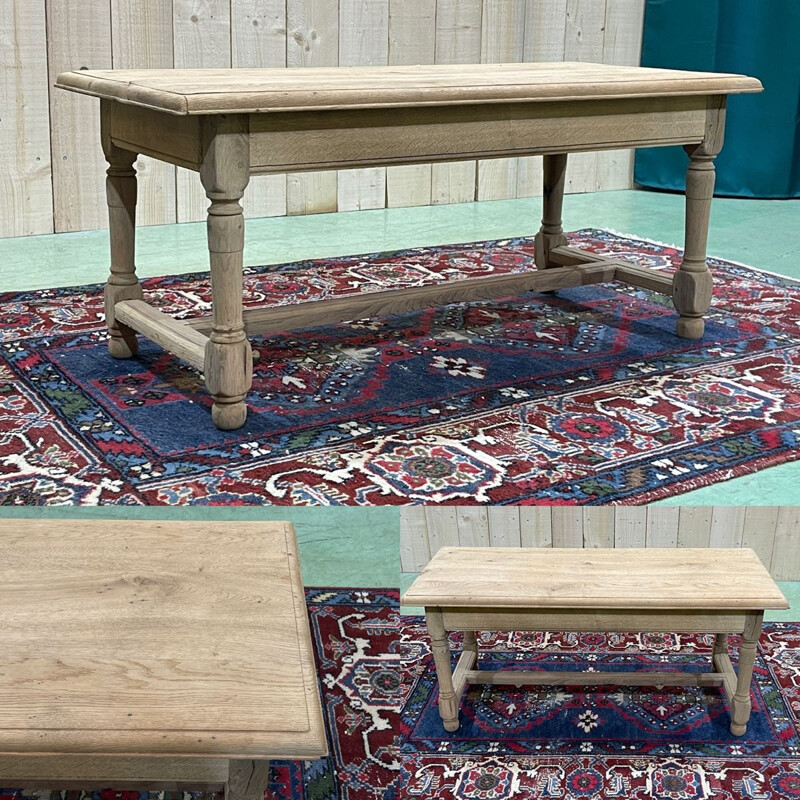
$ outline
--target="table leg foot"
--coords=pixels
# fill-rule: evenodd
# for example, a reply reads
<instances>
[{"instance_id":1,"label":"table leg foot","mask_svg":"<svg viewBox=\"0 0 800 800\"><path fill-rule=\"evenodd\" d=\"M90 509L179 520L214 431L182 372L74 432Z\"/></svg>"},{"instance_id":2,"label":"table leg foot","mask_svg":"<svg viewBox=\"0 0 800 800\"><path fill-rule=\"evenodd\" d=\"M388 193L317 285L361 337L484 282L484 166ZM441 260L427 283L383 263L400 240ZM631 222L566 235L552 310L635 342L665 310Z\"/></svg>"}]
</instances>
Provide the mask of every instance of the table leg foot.
<instances>
[{"instance_id":1,"label":"table leg foot","mask_svg":"<svg viewBox=\"0 0 800 800\"><path fill-rule=\"evenodd\" d=\"M703 318L698 318L686 317L680 316L676 324L676 333L679 338L694 340L703 338L704 333L705 323Z\"/></svg>"},{"instance_id":2,"label":"table leg foot","mask_svg":"<svg viewBox=\"0 0 800 800\"><path fill-rule=\"evenodd\" d=\"M746 724L741 724L731 723L730 727L730 731L732 735L737 736L742 736L746 731Z\"/></svg>"},{"instance_id":3,"label":"table leg foot","mask_svg":"<svg viewBox=\"0 0 800 800\"><path fill-rule=\"evenodd\" d=\"M460 726L458 718L454 720L443 720L443 725L446 731L450 732L454 732L458 730Z\"/></svg>"},{"instance_id":4,"label":"table leg foot","mask_svg":"<svg viewBox=\"0 0 800 800\"><path fill-rule=\"evenodd\" d=\"M235 430L243 426L247 417L247 407L245 402L241 401L234 403L224 403L215 401L211 412L213 424L220 430Z\"/></svg>"},{"instance_id":5,"label":"table leg foot","mask_svg":"<svg viewBox=\"0 0 800 800\"><path fill-rule=\"evenodd\" d=\"M115 331L109 331L108 350L110 355L116 359L126 359L134 357L138 351L138 343L135 332L128 328L118 325Z\"/></svg>"}]
</instances>

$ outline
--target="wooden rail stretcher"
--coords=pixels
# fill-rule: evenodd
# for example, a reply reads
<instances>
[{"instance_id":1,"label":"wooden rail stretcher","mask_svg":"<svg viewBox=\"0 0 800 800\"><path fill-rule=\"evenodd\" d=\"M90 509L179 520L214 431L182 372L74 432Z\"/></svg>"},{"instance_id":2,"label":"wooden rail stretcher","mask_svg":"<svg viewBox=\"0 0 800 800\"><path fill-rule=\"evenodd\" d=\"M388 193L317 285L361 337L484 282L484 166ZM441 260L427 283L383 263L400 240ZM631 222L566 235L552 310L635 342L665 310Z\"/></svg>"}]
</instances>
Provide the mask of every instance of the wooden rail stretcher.
<instances>
[{"instance_id":1,"label":"wooden rail stretcher","mask_svg":"<svg viewBox=\"0 0 800 800\"><path fill-rule=\"evenodd\" d=\"M264 800L271 758L312 759L326 755L327 745L294 529L288 522L222 523L126 521L123 532L106 520L50 521L0 519L0 636L4 642L0 675L0 786L28 789L99 789L176 791L224 789L225 800Z\"/></svg>"},{"instance_id":2,"label":"wooden rail stretcher","mask_svg":"<svg viewBox=\"0 0 800 800\"><path fill-rule=\"evenodd\" d=\"M448 548L440 549L401 599L405 606L424 606L439 685L439 712L446 731L458 730L460 700L468 684L527 685L674 685L721 686L730 706L732 735L743 736L751 712L750 685L764 609L789 608L786 600L753 550L734 548L629 549L521 548ZM497 631L668 632L715 633L709 672L653 671L629 672L557 672L478 669L477 630ZM463 649L453 672L448 631L463 631ZM728 653L727 634L741 634L737 675Z\"/></svg>"},{"instance_id":3,"label":"wooden rail stretcher","mask_svg":"<svg viewBox=\"0 0 800 800\"><path fill-rule=\"evenodd\" d=\"M252 381L252 358L248 336L418 309L434 305L558 289L614 280L672 295L678 312L677 335L687 338L701 338L712 293L712 279L706 264L706 242L714 178L713 160L722 146L726 98L731 93L761 91L760 81L746 76L579 63L292 69L156 70L80 70L59 75L57 87L101 97L102 143L108 164L107 192L110 220L111 272L105 292L110 355L120 359L135 356L137 331L202 371L213 399L212 418L220 429L236 429L246 421L246 397ZM544 158L544 214L535 242L536 271L394 290L242 312L243 211L240 202L251 174L361 167L543 154ZM690 158L687 176L685 256L674 278L614 259L607 259L568 247L561 222L567 152L682 144ZM209 201L208 226L213 314L199 319L178 322L145 302L135 270L136 155L143 154L198 172Z\"/></svg>"}]
</instances>

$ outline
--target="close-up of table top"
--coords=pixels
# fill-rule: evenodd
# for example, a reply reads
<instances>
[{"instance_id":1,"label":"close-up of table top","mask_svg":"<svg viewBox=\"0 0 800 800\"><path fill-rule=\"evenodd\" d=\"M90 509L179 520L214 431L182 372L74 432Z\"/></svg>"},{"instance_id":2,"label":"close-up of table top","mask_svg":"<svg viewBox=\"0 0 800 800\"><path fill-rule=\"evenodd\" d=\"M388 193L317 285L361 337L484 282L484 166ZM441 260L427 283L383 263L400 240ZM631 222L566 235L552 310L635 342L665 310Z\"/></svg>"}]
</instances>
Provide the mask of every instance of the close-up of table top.
<instances>
[{"instance_id":1,"label":"close-up of table top","mask_svg":"<svg viewBox=\"0 0 800 800\"><path fill-rule=\"evenodd\" d=\"M0 754L77 754L311 758L327 751L305 600L292 525L281 522L204 522L4 519L0 521L0 632L3 653L0 668Z\"/></svg>"},{"instance_id":2,"label":"close-up of table top","mask_svg":"<svg viewBox=\"0 0 800 800\"><path fill-rule=\"evenodd\" d=\"M788 608L787 601L755 553L748 548L500 548L446 547L439 550L401 599L406 606L452 607L555 608L756 610Z\"/></svg>"},{"instance_id":3,"label":"close-up of table top","mask_svg":"<svg viewBox=\"0 0 800 800\"><path fill-rule=\"evenodd\" d=\"M174 114L257 113L306 110L347 109L506 102L526 102L726 94L762 91L761 83L755 78L734 74L661 69L580 62L370 67L109 70L76 70L58 75L57 87Z\"/></svg>"}]
</instances>

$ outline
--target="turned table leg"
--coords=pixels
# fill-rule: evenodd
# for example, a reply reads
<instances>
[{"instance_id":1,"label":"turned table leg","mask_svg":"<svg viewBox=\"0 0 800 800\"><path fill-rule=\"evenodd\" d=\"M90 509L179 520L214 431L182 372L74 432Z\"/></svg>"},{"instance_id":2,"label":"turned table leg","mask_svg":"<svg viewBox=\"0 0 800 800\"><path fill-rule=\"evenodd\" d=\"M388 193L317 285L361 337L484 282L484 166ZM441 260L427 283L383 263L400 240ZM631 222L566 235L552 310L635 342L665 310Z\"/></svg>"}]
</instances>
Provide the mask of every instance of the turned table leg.
<instances>
[{"instance_id":1,"label":"turned table leg","mask_svg":"<svg viewBox=\"0 0 800 800\"><path fill-rule=\"evenodd\" d=\"M686 205L684 258L673 279L673 302L680 315L677 324L676 333L681 338L700 339L704 332L704 316L710 306L712 295L712 277L706 261L706 252L711 203L715 183L714 156L703 153L702 145L695 148L687 147L690 159L686 180Z\"/></svg>"},{"instance_id":2,"label":"turned table leg","mask_svg":"<svg viewBox=\"0 0 800 800\"><path fill-rule=\"evenodd\" d=\"M204 154L200 176L210 203L207 224L210 259L213 321L209 340L206 346L204 368L206 385L213 398L212 419L217 427L224 430L237 429L244 424L247 414L245 399L252 382L252 354L243 323L242 288L244 233L244 217L240 201L249 180L249 143L246 117L225 116L208 119L204 142Z\"/></svg>"},{"instance_id":3,"label":"turned table leg","mask_svg":"<svg viewBox=\"0 0 800 800\"><path fill-rule=\"evenodd\" d=\"M475 652L475 661L477 665L478 651L478 647L476 635L476 632L472 631L463 631L463 650L469 652Z\"/></svg>"},{"instance_id":4,"label":"turned table leg","mask_svg":"<svg viewBox=\"0 0 800 800\"><path fill-rule=\"evenodd\" d=\"M740 736L745 733L751 710L750 688L758 641L760 637L763 617L763 613L759 612L748 617L739 652L736 689L731 702L731 719L730 730L733 735Z\"/></svg>"},{"instance_id":5,"label":"turned table leg","mask_svg":"<svg viewBox=\"0 0 800 800\"><path fill-rule=\"evenodd\" d=\"M677 335L682 338L700 339L704 332L704 316L709 309L712 297L712 276L708 268L706 254L711 205L715 181L714 157L721 151L724 134L725 112L725 98L717 98L707 111L705 137L701 143L683 147L690 159L686 179L685 212L685 243L683 260L673 279L673 302L680 315L676 327Z\"/></svg>"},{"instance_id":6,"label":"turned table leg","mask_svg":"<svg viewBox=\"0 0 800 800\"><path fill-rule=\"evenodd\" d=\"M269 782L269 760L236 760L232 759L229 764L229 776L225 788L225 800L263 800Z\"/></svg>"},{"instance_id":7,"label":"turned table leg","mask_svg":"<svg viewBox=\"0 0 800 800\"><path fill-rule=\"evenodd\" d=\"M109 335L108 346L110 355L116 358L130 358L136 354L138 346L135 331L115 319L115 303L125 300L141 300L144 296L135 271L135 217L137 197L137 179L134 164L138 154L119 147L112 143L109 131L109 115L112 111L105 100L101 107L101 137L104 153L109 166L107 170L106 189L109 219L110 263L110 273L104 292L106 323Z\"/></svg>"},{"instance_id":8,"label":"turned table leg","mask_svg":"<svg viewBox=\"0 0 800 800\"><path fill-rule=\"evenodd\" d=\"M428 608L426 612L427 627L431 641L439 688L439 713L445 729L451 732L455 731L459 728L458 709L458 699L455 693L452 678L451 657L447 633L444 627L441 613L438 609Z\"/></svg>"},{"instance_id":9,"label":"turned table leg","mask_svg":"<svg viewBox=\"0 0 800 800\"><path fill-rule=\"evenodd\" d=\"M550 260L550 250L555 247L566 245L567 241L562 228L562 214L567 158L567 153L557 153L543 156L543 215L541 227L534 240L534 256L537 269L543 269L558 266Z\"/></svg>"},{"instance_id":10,"label":"turned table leg","mask_svg":"<svg viewBox=\"0 0 800 800\"><path fill-rule=\"evenodd\" d=\"M719 633L715 635L712 653L712 671L714 668L714 660L717 655L728 654L728 641L727 634L723 633Z\"/></svg>"}]
</instances>

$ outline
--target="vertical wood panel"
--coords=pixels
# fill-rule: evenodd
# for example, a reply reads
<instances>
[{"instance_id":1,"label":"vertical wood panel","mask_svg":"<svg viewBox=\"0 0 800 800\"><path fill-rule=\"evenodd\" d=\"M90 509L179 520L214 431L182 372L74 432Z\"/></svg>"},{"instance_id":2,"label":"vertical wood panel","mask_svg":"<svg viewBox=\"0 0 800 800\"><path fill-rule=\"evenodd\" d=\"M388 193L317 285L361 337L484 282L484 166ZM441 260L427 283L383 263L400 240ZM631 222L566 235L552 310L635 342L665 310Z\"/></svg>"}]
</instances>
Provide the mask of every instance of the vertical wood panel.
<instances>
[{"instance_id":1,"label":"vertical wood panel","mask_svg":"<svg viewBox=\"0 0 800 800\"><path fill-rule=\"evenodd\" d=\"M614 547L615 539L614 533L615 523L615 507L598 506L583 508L583 546L589 548L603 547L605 548Z\"/></svg>"},{"instance_id":2,"label":"vertical wood panel","mask_svg":"<svg viewBox=\"0 0 800 800\"><path fill-rule=\"evenodd\" d=\"M436 15L435 64L480 63L481 49L482 0L437 0ZM477 161L436 163L432 167L432 204L438 204L470 202L476 199Z\"/></svg>"},{"instance_id":3,"label":"vertical wood panel","mask_svg":"<svg viewBox=\"0 0 800 800\"><path fill-rule=\"evenodd\" d=\"M780 507L777 519L775 537L771 565L771 573L776 580L800 580L800 507L796 506Z\"/></svg>"},{"instance_id":4,"label":"vertical wood panel","mask_svg":"<svg viewBox=\"0 0 800 800\"><path fill-rule=\"evenodd\" d=\"M340 0L339 62L341 66L370 65L386 65L388 61L389 0ZM386 207L386 168L379 168L340 170L338 180L338 210L354 210Z\"/></svg>"},{"instance_id":5,"label":"vertical wood panel","mask_svg":"<svg viewBox=\"0 0 800 800\"><path fill-rule=\"evenodd\" d=\"M172 11L171 4L158 0L111 0L112 63L115 69L173 68L173 58ZM173 224L176 220L176 167L146 156L140 156L135 164L138 175L138 199L136 215L138 225Z\"/></svg>"},{"instance_id":6,"label":"vertical wood panel","mask_svg":"<svg viewBox=\"0 0 800 800\"><path fill-rule=\"evenodd\" d=\"M678 547L709 547L710 539L713 509L709 507L697 506L680 506L679 510L678 539Z\"/></svg>"},{"instance_id":7,"label":"vertical wood panel","mask_svg":"<svg viewBox=\"0 0 800 800\"><path fill-rule=\"evenodd\" d=\"M551 511L552 521L552 541L553 547L583 547L583 510L579 507L552 507Z\"/></svg>"},{"instance_id":8,"label":"vertical wood panel","mask_svg":"<svg viewBox=\"0 0 800 800\"><path fill-rule=\"evenodd\" d=\"M428 532L430 556L433 557L442 546L457 546L459 542L458 528L455 508L449 507L434 507L426 506L425 514Z\"/></svg>"},{"instance_id":9,"label":"vertical wood panel","mask_svg":"<svg viewBox=\"0 0 800 800\"><path fill-rule=\"evenodd\" d=\"M100 144L99 129L99 103L96 98L55 89L50 92L50 105L55 227L56 232L107 228L107 212L104 183L106 164ZM47 13L49 82L52 87L59 72L82 68L110 68L112 64L110 18L110 0L83 0L79 4L64 0L48 0Z\"/></svg>"},{"instance_id":10,"label":"vertical wood panel","mask_svg":"<svg viewBox=\"0 0 800 800\"><path fill-rule=\"evenodd\" d=\"M173 0L174 59L176 68L229 68L231 64L230 0ZM177 168L177 218L179 222L205 220L208 203L197 174L185 169Z\"/></svg>"},{"instance_id":11,"label":"vertical wood panel","mask_svg":"<svg viewBox=\"0 0 800 800\"><path fill-rule=\"evenodd\" d=\"M390 65L404 65L433 64L435 57L436 23L436 0L390 0L389 13L389 46L388 61ZM389 166L386 173L387 188L387 205L391 207L431 205L431 193L432 169L430 164Z\"/></svg>"},{"instance_id":12,"label":"vertical wood panel","mask_svg":"<svg viewBox=\"0 0 800 800\"><path fill-rule=\"evenodd\" d=\"M338 66L339 61L339 0L288 0L287 19L288 24L287 63L290 67ZM287 177L287 212L294 215L337 211L338 172L328 170L319 172L289 173Z\"/></svg>"},{"instance_id":13,"label":"vertical wood panel","mask_svg":"<svg viewBox=\"0 0 800 800\"><path fill-rule=\"evenodd\" d=\"M401 525L400 547L401 565L401 572L420 572L431 558L427 526L424 507L416 506L401 509L400 513Z\"/></svg>"},{"instance_id":14,"label":"vertical wood panel","mask_svg":"<svg viewBox=\"0 0 800 800\"><path fill-rule=\"evenodd\" d=\"M236 67L286 67L286 0L230 0L231 40L231 66ZM281 216L286 214L286 175L256 175L251 177L242 201L245 217Z\"/></svg>"},{"instance_id":15,"label":"vertical wood panel","mask_svg":"<svg viewBox=\"0 0 800 800\"><path fill-rule=\"evenodd\" d=\"M474 506L460 507L456 509L456 517L458 528L459 545L473 547L488 547L490 543L489 532L488 513L486 508Z\"/></svg>"},{"instance_id":16,"label":"vertical wood panel","mask_svg":"<svg viewBox=\"0 0 800 800\"><path fill-rule=\"evenodd\" d=\"M741 506L715 506L713 510L709 544L713 547L741 547L745 508Z\"/></svg>"},{"instance_id":17,"label":"vertical wood panel","mask_svg":"<svg viewBox=\"0 0 800 800\"><path fill-rule=\"evenodd\" d=\"M599 62L603 60L603 49L606 0L567 0L566 13L565 61ZM597 154L593 152L571 154L568 161L565 191L571 193L594 191L596 186L597 166Z\"/></svg>"},{"instance_id":18,"label":"vertical wood panel","mask_svg":"<svg viewBox=\"0 0 800 800\"><path fill-rule=\"evenodd\" d=\"M519 2L503 2L503 0L484 0L481 34L481 63L509 63L522 61L525 23L525 5ZM477 175L477 200L490 200L503 199L516 196L517 172L517 158L479 159Z\"/></svg>"},{"instance_id":19,"label":"vertical wood panel","mask_svg":"<svg viewBox=\"0 0 800 800\"><path fill-rule=\"evenodd\" d=\"M774 546L776 537L779 508L764 506L748 506L745 510L745 515L742 536L742 546L751 548L756 552L767 569L771 568ZM795 581L800 579L800 572L794 576Z\"/></svg>"},{"instance_id":20,"label":"vertical wood panel","mask_svg":"<svg viewBox=\"0 0 800 800\"><path fill-rule=\"evenodd\" d=\"M566 25L566 0L526 0L523 51L523 61L530 62L564 61ZM516 197L538 196L542 195L542 156L520 157L517 162L517 174Z\"/></svg>"},{"instance_id":21,"label":"vertical wood panel","mask_svg":"<svg viewBox=\"0 0 800 800\"><path fill-rule=\"evenodd\" d=\"M550 507L522 507L520 511L520 539L522 547L552 547L553 543L552 534L552 516Z\"/></svg>"},{"instance_id":22,"label":"vertical wood panel","mask_svg":"<svg viewBox=\"0 0 800 800\"><path fill-rule=\"evenodd\" d=\"M490 545L494 546L515 547L521 546L520 525L520 509L515 506L496 506L488 508Z\"/></svg>"},{"instance_id":23,"label":"vertical wood panel","mask_svg":"<svg viewBox=\"0 0 800 800\"><path fill-rule=\"evenodd\" d=\"M610 64L636 66L640 65L643 30L645 0L606 0L606 11L605 18L602 62ZM597 154L595 189L602 190L623 189L631 188L633 181L633 159L634 149L604 151Z\"/></svg>"},{"instance_id":24,"label":"vertical wood panel","mask_svg":"<svg viewBox=\"0 0 800 800\"><path fill-rule=\"evenodd\" d=\"M615 519L615 547L644 547L646 538L647 512L647 507L641 506L624 506L616 508Z\"/></svg>"},{"instance_id":25,"label":"vertical wood panel","mask_svg":"<svg viewBox=\"0 0 800 800\"><path fill-rule=\"evenodd\" d=\"M648 506L647 510L646 547L676 547L678 535L679 507L663 506Z\"/></svg>"},{"instance_id":26,"label":"vertical wood panel","mask_svg":"<svg viewBox=\"0 0 800 800\"><path fill-rule=\"evenodd\" d=\"M694 507L682 506L556 507L538 506L534 507L435 507L403 509L401 513L401 557L404 571L419 572L440 546L571 547L675 547L741 546L753 548L774 577L779 580L800 580L800 507ZM722 533L728 527L734 533Z\"/></svg>"},{"instance_id":27,"label":"vertical wood panel","mask_svg":"<svg viewBox=\"0 0 800 800\"><path fill-rule=\"evenodd\" d=\"M0 237L53 233L53 211L48 94L47 48L44 0L10 0L10 8L6 4L0 18L0 69L4 77L4 98L0 122Z\"/></svg>"}]
</instances>

